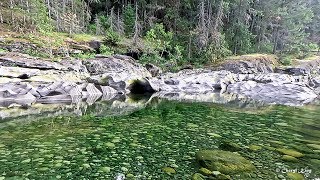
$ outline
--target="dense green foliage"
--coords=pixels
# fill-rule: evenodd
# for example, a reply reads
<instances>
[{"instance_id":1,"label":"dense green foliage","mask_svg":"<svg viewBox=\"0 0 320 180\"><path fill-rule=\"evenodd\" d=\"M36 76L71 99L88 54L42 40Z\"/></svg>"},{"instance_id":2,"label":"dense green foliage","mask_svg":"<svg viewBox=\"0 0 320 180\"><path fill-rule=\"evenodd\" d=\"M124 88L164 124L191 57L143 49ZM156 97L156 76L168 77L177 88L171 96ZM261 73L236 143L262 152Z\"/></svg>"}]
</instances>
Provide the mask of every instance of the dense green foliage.
<instances>
[{"instance_id":1,"label":"dense green foliage","mask_svg":"<svg viewBox=\"0 0 320 180\"><path fill-rule=\"evenodd\" d=\"M27 24L25 19L32 19L30 24L35 26L38 31L49 31L53 29L71 34L80 32L106 36L106 46L114 46L123 39L132 39L134 47L142 43L142 48L129 48L128 50L139 54L144 61L165 64L173 64L177 65L188 63L192 64L214 62L232 54L261 53L273 53L290 54L295 57L302 58L306 57L310 51L317 51L320 43L320 25L319 21L320 13L320 0L298 0L294 1L282 0L199 0L167 0L163 1L157 0L130 1L98 0L93 1L73 0L68 1L56 0L52 1L38 0L25 1L21 4L19 0L6 0L0 7L0 21L22 29ZM32 6L25 5L28 1Z\"/></svg>"}]
</instances>

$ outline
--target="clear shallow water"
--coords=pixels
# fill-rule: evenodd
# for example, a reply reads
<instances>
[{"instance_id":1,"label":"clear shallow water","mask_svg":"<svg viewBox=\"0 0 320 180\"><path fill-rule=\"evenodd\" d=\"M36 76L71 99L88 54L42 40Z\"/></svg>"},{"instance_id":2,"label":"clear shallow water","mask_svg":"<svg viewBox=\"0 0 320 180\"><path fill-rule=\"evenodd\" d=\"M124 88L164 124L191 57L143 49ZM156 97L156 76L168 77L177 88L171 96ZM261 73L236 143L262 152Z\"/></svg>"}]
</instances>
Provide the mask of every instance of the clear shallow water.
<instances>
[{"instance_id":1,"label":"clear shallow water","mask_svg":"<svg viewBox=\"0 0 320 180\"><path fill-rule=\"evenodd\" d=\"M303 169L306 179L312 179L320 177L320 106L300 107L270 106L255 110L248 110L229 108L211 104L174 102L162 100L159 104L151 105L143 109L122 116L100 117L93 117L88 113L81 117L42 117L38 120L25 123L10 121L3 122L0 131L0 178L23 179L27 178L32 179L113 179L119 172L140 179L190 179L193 173L198 172L199 166L195 159L195 152L204 149L224 149L220 144L233 143L240 147L237 152L254 164L256 168L255 172L232 175L232 179L284 179L288 177L286 172ZM275 149L283 148L297 151L305 155L296 162L288 162L281 159L283 155ZM173 175L168 175L162 171L162 167L173 167L177 172ZM262 148L256 151L250 150L254 145Z\"/></svg>"}]
</instances>

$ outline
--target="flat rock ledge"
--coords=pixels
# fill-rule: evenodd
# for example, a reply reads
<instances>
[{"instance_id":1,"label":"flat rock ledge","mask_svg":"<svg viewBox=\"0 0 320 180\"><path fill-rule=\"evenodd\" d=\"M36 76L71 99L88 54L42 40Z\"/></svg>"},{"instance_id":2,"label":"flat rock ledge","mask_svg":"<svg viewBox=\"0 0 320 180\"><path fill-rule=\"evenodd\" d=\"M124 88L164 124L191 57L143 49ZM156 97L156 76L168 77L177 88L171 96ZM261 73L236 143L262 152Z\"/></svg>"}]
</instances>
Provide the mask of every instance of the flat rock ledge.
<instances>
[{"instance_id":1,"label":"flat rock ledge","mask_svg":"<svg viewBox=\"0 0 320 180\"><path fill-rule=\"evenodd\" d=\"M109 100L120 94L137 93L154 93L152 97L157 97L178 100L184 100L208 102L228 102L228 97L245 97L268 104L281 104L294 106L298 106L310 103L317 99L320 93L320 77L318 73L320 68L319 63L315 63L311 66L305 65L310 73L303 74L295 73L289 73L292 68L281 71L276 71L266 64L263 65L269 68L256 68L254 72L244 70L235 72L233 67L228 61L228 66L223 66L216 70L203 69L183 70L177 73L163 73L156 67L149 64L145 67L138 63L130 57L121 55L107 56L100 55L95 58L84 60L65 59L55 62L39 59L22 54L16 53L7 53L0 56L0 107L9 107L14 105L27 106L37 103L51 104L63 102L71 102L76 103L80 99L84 99L88 102L94 103L98 100ZM250 66L241 66L241 68L254 68L255 64L252 62ZM231 66L233 70L227 69ZM156 74L154 69L157 69Z\"/></svg>"}]
</instances>

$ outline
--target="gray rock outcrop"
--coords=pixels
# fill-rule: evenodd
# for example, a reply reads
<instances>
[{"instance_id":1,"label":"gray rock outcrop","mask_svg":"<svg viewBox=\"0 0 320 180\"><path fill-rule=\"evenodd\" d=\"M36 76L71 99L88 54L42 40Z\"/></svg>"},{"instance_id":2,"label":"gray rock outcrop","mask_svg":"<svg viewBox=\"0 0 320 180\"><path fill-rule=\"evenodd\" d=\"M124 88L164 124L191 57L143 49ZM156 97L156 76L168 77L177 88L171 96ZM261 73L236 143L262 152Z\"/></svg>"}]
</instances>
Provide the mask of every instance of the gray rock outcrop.
<instances>
[{"instance_id":1,"label":"gray rock outcrop","mask_svg":"<svg viewBox=\"0 0 320 180\"><path fill-rule=\"evenodd\" d=\"M154 90L158 91L175 92L201 93L211 92L213 91L220 90L225 91L228 84L235 83L235 75L227 71L215 71L200 69L194 70L183 70L177 73L168 73L156 78L149 79L150 84Z\"/></svg>"},{"instance_id":2,"label":"gray rock outcrop","mask_svg":"<svg viewBox=\"0 0 320 180\"><path fill-rule=\"evenodd\" d=\"M274 68L277 63L277 57L272 55L256 54L258 55L245 55L237 57L227 59L220 64L217 68L214 69L219 70L226 70L236 74L245 74L266 73L270 73L274 72Z\"/></svg>"},{"instance_id":3,"label":"gray rock outcrop","mask_svg":"<svg viewBox=\"0 0 320 180\"><path fill-rule=\"evenodd\" d=\"M156 66L150 65L145 67L138 63L133 59L127 56L118 55L110 56L99 55L95 58L84 60L64 59L60 61L54 62L44 60L17 53L8 53L0 58L0 106L7 107L18 105L23 106L28 106L35 103L61 103L82 101L80 100L85 98L88 104L92 104L101 99L105 100L112 99L119 94L137 93L137 94L158 92L153 96L167 99L199 101L206 102L214 102L224 104L233 101L238 101L239 97L250 98L254 101L260 101L267 104L281 104L297 106L309 103L315 100L320 95L320 77L316 72L318 66L317 61L308 65L310 73L306 74L274 73L272 68L274 64L268 64L268 60L263 58L257 62L263 61L265 63L260 64L255 61L245 60L225 63L225 66L219 66L227 70L193 69L188 69L182 70L176 73L163 73ZM236 67L241 69L229 68ZM239 63L243 65L238 67Z\"/></svg>"},{"instance_id":4,"label":"gray rock outcrop","mask_svg":"<svg viewBox=\"0 0 320 180\"><path fill-rule=\"evenodd\" d=\"M82 61L71 59L67 59L57 62L53 62L32 57L23 54L15 53L8 53L0 58L0 102L8 107L12 104L29 105L35 102L50 103L56 103L66 101L72 101L76 95L85 98L90 97L91 101L94 102L102 97L109 99L120 93L124 94L129 92L129 86L137 80L142 80L147 77L151 77L149 71L141 65L137 63L130 57L118 55L106 57L101 57Z\"/></svg>"},{"instance_id":5,"label":"gray rock outcrop","mask_svg":"<svg viewBox=\"0 0 320 180\"><path fill-rule=\"evenodd\" d=\"M264 102L268 104L280 104L297 106L309 103L315 100L319 94L319 80L316 78L310 80L308 76L294 76L286 74L273 73L261 74L235 74L228 71L193 70L186 70L176 73L168 73L160 77L154 78L149 81L152 87L161 94L165 96L170 96L182 98L191 98L188 94L192 94L193 98L197 100L205 94L209 92L219 91L221 93L225 93L242 95L255 100ZM208 96L205 96L202 101L207 101ZM312 82L313 87L309 86ZM193 97L198 96L197 99Z\"/></svg>"},{"instance_id":6,"label":"gray rock outcrop","mask_svg":"<svg viewBox=\"0 0 320 180\"><path fill-rule=\"evenodd\" d=\"M291 105L295 106L309 103L313 101L317 96L314 91L305 85L306 84L291 82L283 82L285 83L277 82L263 83L259 83L255 81L244 81L242 82L238 82L234 84L229 85L227 92L232 93L241 94L245 96L253 99L258 100L271 104L278 104Z\"/></svg>"}]
</instances>

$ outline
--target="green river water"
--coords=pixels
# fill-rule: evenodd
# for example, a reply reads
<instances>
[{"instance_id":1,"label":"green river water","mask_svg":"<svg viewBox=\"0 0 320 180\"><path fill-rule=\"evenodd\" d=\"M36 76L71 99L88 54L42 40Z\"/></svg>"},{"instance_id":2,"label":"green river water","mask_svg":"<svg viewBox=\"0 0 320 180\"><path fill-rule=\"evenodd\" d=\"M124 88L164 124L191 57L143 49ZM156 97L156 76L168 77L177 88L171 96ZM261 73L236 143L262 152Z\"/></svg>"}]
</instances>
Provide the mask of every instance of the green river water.
<instances>
[{"instance_id":1,"label":"green river water","mask_svg":"<svg viewBox=\"0 0 320 180\"><path fill-rule=\"evenodd\" d=\"M25 123L10 121L1 122L0 135L0 179L113 179L120 174L124 174L127 179L191 179L192 175L199 171L199 165L195 158L196 151L207 149L214 150L234 151L250 161L255 167L255 171L230 174L231 179L278 179L303 178L291 172L299 171L306 179L313 179L320 178L320 106L292 107L274 105L252 110L225 107L220 105L200 103L190 103L162 100L161 102L122 116L95 117L89 113L79 117L72 116L42 117L38 120ZM298 152L302 155L292 161L282 160L285 154L284 150ZM164 173L164 167L170 170L174 169L175 173ZM213 176L207 179L215 179Z\"/></svg>"}]
</instances>

